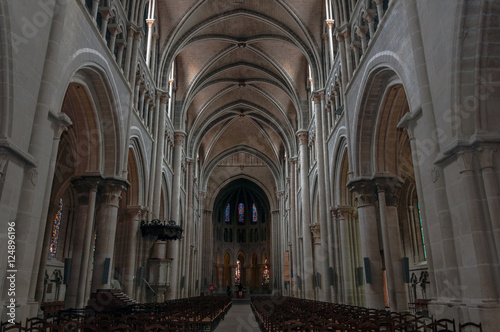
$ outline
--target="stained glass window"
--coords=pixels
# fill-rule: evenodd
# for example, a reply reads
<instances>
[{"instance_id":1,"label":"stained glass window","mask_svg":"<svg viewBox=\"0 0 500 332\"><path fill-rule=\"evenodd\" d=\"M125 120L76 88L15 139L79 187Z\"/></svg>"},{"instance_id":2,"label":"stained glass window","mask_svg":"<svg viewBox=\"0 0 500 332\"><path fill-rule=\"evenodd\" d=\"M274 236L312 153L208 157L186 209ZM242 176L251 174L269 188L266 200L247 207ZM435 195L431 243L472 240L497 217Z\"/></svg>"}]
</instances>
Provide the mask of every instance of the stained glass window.
<instances>
[{"instance_id":1,"label":"stained glass window","mask_svg":"<svg viewBox=\"0 0 500 332\"><path fill-rule=\"evenodd\" d=\"M263 281L262 285L264 286L268 286L269 284L269 270L267 266L267 260L266 258L264 264L263 277Z\"/></svg>"},{"instance_id":2,"label":"stained glass window","mask_svg":"<svg viewBox=\"0 0 500 332\"><path fill-rule=\"evenodd\" d=\"M420 204L418 204L418 211L419 217L420 229L422 237L422 241L424 256L425 259L427 259L427 255L425 243L424 233L423 229L422 216L421 218Z\"/></svg>"},{"instance_id":3,"label":"stained glass window","mask_svg":"<svg viewBox=\"0 0 500 332\"><path fill-rule=\"evenodd\" d=\"M237 265L235 271L235 285L239 285L241 281L241 264L240 260L237 260Z\"/></svg>"},{"instance_id":4,"label":"stained glass window","mask_svg":"<svg viewBox=\"0 0 500 332\"><path fill-rule=\"evenodd\" d=\"M225 222L229 223L230 221L230 204L228 203L226 207L225 214Z\"/></svg>"},{"instance_id":5,"label":"stained glass window","mask_svg":"<svg viewBox=\"0 0 500 332\"><path fill-rule=\"evenodd\" d=\"M239 223L244 223L244 205L245 204L241 203L238 205L238 209Z\"/></svg>"},{"instance_id":6,"label":"stained glass window","mask_svg":"<svg viewBox=\"0 0 500 332\"><path fill-rule=\"evenodd\" d=\"M54 258L56 257L58 242L60 227L62 213L63 207L63 202L62 197L59 202L59 207L58 211L55 216L53 223L51 241L50 243L49 254L50 257Z\"/></svg>"},{"instance_id":7,"label":"stained glass window","mask_svg":"<svg viewBox=\"0 0 500 332\"><path fill-rule=\"evenodd\" d=\"M254 223L258 221L257 207L256 206L254 202L252 209L253 210L252 213L252 222L254 222Z\"/></svg>"},{"instance_id":8,"label":"stained glass window","mask_svg":"<svg viewBox=\"0 0 500 332\"><path fill-rule=\"evenodd\" d=\"M94 238L94 243L92 255L92 264L94 264L95 256L96 245L97 237L97 233L96 231Z\"/></svg>"}]
</instances>

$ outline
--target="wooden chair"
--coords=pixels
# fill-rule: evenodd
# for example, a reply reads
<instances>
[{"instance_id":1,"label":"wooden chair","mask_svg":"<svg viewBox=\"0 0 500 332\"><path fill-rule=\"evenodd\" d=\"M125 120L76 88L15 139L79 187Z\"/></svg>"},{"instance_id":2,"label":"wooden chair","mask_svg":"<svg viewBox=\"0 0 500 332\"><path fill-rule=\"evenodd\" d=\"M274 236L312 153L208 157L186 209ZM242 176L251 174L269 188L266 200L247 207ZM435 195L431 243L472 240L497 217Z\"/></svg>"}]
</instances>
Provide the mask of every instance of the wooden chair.
<instances>
[{"instance_id":1,"label":"wooden chair","mask_svg":"<svg viewBox=\"0 0 500 332\"><path fill-rule=\"evenodd\" d=\"M477 331L482 332L482 324L480 323L467 322L463 324L459 324L459 332L470 332L474 331L475 332Z\"/></svg>"},{"instance_id":2,"label":"wooden chair","mask_svg":"<svg viewBox=\"0 0 500 332\"><path fill-rule=\"evenodd\" d=\"M22 326L20 322L19 323L11 324L4 325L2 328L2 332L13 331L11 332L18 331L22 332L27 331L26 327Z\"/></svg>"},{"instance_id":3,"label":"wooden chair","mask_svg":"<svg viewBox=\"0 0 500 332\"><path fill-rule=\"evenodd\" d=\"M445 318L437 320L425 325L424 331L437 332L456 332L455 321L454 319L452 320Z\"/></svg>"}]
</instances>

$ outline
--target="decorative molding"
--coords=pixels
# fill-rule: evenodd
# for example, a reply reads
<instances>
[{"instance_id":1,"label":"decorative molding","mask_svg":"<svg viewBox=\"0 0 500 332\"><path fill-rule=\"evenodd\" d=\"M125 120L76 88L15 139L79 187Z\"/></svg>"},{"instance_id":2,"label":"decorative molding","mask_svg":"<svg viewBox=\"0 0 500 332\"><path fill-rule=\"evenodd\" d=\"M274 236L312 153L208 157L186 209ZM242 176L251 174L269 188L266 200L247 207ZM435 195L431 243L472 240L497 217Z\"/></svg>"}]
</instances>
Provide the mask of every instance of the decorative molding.
<instances>
[{"instance_id":1,"label":"decorative molding","mask_svg":"<svg viewBox=\"0 0 500 332\"><path fill-rule=\"evenodd\" d=\"M313 245L321 244L321 228L319 223L314 224L310 225L310 230L312 235Z\"/></svg>"}]
</instances>

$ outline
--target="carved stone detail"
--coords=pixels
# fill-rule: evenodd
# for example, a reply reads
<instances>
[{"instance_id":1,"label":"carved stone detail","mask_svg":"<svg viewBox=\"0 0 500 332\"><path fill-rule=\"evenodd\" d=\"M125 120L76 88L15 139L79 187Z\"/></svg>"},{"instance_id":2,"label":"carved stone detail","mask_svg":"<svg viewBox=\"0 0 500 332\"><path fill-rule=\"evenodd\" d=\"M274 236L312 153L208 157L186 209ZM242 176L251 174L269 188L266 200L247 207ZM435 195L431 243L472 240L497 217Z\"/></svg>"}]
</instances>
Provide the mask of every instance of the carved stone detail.
<instances>
[{"instance_id":1,"label":"carved stone detail","mask_svg":"<svg viewBox=\"0 0 500 332\"><path fill-rule=\"evenodd\" d=\"M376 190L375 185L372 181L366 180L358 180L348 184L350 191L355 193L355 200L357 203L357 207L361 207L369 205L375 205L377 198Z\"/></svg>"}]
</instances>

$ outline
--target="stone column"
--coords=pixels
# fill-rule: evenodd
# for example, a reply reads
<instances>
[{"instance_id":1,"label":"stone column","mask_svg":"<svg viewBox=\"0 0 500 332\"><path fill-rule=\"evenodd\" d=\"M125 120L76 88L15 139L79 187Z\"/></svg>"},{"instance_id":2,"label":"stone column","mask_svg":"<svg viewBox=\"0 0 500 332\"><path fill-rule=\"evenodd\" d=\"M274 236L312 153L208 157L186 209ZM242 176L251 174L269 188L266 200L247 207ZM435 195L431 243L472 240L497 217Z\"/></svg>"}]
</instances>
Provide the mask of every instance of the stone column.
<instances>
[{"instance_id":1,"label":"stone column","mask_svg":"<svg viewBox=\"0 0 500 332\"><path fill-rule=\"evenodd\" d=\"M316 127L316 140L315 140L317 156L318 185L319 215L319 228L321 231L320 236L321 236L319 245L315 249L314 253L316 270L321 274L321 285L316 285L321 287L321 290L319 298L320 301L331 301L331 295L329 279L329 271L328 273L330 254L329 249L331 241L331 236L329 241L327 204L326 201L326 185L323 137L323 122L321 102L324 98L324 91L314 92L313 98Z\"/></svg>"},{"instance_id":2,"label":"stone column","mask_svg":"<svg viewBox=\"0 0 500 332\"><path fill-rule=\"evenodd\" d=\"M140 223L143 207L141 206L127 206L127 231L126 248L127 250L124 277L124 292L131 297L134 297L134 285L136 282L136 265L138 254L137 250L140 237Z\"/></svg>"},{"instance_id":3,"label":"stone column","mask_svg":"<svg viewBox=\"0 0 500 332\"><path fill-rule=\"evenodd\" d=\"M96 21L98 11L100 0L93 0L91 12L91 16L94 21Z\"/></svg>"},{"instance_id":4,"label":"stone column","mask_svg":"<svg viewBox=\"0 0 500 332\"><path fill-rule=\"evenodd\" d=\"M186 280L185 287L183 290L183 297L189 296L188 292L190 292L189 287L192 284L193 272L191 267L193 267L193 257L194 259L193 251L196 247L193 240L194 238L194 230L193 223L194 225L193 214L193 185L194 177L193 173L194 165L194 161L191 159L186 159L187 175L188 176L187 183L186 193L187 197L187 209L186 219L184 223L184 232L185 238L184 243L185 247L184 251L185 253L185 261L182 267L182 275L186 276Z\"/></svg>"},{"instance_id":5,"label":"stone column","mask_svg":"<svg viewBox=\"0 0 500 332\"><path fill-rule=\"evenodd\" d=\"M309 168L308 149L308 135L307 131L300 131L298 133L300 153L301 183L301 190L302 218L301 222L303 231L303 274L302 278L303 278L304 297L308 299L314 299L313 278L313 270L314 272L313 262L312 241L310 229L310 201L309 176L308 172Z\"/></svg>"},{"instance_id":6,"label":"stone column","mask_svg":"<svg viewBox=\"0 0 500 332\"><path fill-rule=\"evenodd\" d=\"M352 56L351 51L351 41L350 30L349 28L345 28L342 32L344 36L345 48L347 71L348 77L345 77L345 78L347 82L352 78L353 72Z\"/></svg>"},{"instance_id":7,"label":"stone column","mask_svg":"<svg viewBox=\"0 0 500 332\"><path fill-rule=\"evenodd\" d=\"M297 230L296 209L296 172L297 158L291 158L290 161L290 216L291 238L292 246L290 252L290 256L291 264L292 268L291 279L293 283L292 288L292 296L299 297L298 284L296 276L299 270L297 262L298 260L298 234Z\"/></svg>"},{"instance_id":8,"label":"stone column","mask_svg":"<svg viewBox=\"0 0 500 332\"><path fill-rule=\"evenodd\" d=\"M336 216L339 223L339 233L340 241L341 259L342 273L341 277L343 298L343 303L350 305L355 305L354 291L355 279L354 271L355 267L352 263L351 251L354 245L350 240L349 219L349 215L353 212L353 208L348 206L338 206L335 210Z\"/></svg>"},{"instance_id":9,"label":"stone column","mask_svg":"<svg viewBox=\"0 0 500 332\"><path fill-rule=\"evenodd\" d=\"M490 220L498 257L500 257L500 193L498 181L493 162L493 155L496 150L491 147L482 147L478 149L482 177L486 196Z\"/></svg>"},{"instance_id":10,"label":"stone column","mask_svg":"<svg viewBox=\"0 0 500 332\"><path fill-rule=\"evenodd\" d=\"M375 31L375 22L374 17L375 19L375 13L370 10L369 10L364 14L363 18L368 22L368 27L371 39L374 35Z\"/></svg>"},{"instance_id":11,"label":"stone column","mask_svg":"<svg viewBox=\"0 0 500 332\"><path fill-rule=\"evenodd\" d=\"M457 221L461 223L459 237L455 239L456 246L459 247L463 257L462 262L461 281L466 284L475 286L464 288L464 298L478 298L485 302L490 301L496 301L497 297L498 279L494 278L495 274L494 261L498 262L495 254L489 246L489 237L486 233L487 227L483 213L483 203L480 199L481 195L478 191L478 177L474 174L473 155L473 151L467 150L458 152L457 159L458 167L460 171L460 178L463 188L464 202L467 209L466 219ZM498 271L498 265L496 267Z\"/></svg>"},{"instance_id":12,"label":"stone column","mask_svg":"<svg viewBox=\"0 0 500 332\"><path fill-rule=\"evenodd\" d=\"M185 133L181 131L177 131L174 135L174 175L172 187L171 217L170 219L175 221L178 225L180 222L180 199L181 191L182 169L183 153L185 138ZM170 241L169 246L169 258L173 259L172 264L170 281L170 287L167 291L167 299L174 299L179 297L178 290L179 292L179 281L178 276L180 267L179 262L180 258L179 253L179 241ZM186 234L183 234L185 240Z\"/></svg>"},{"instance_id":13,"label":"stone column","mask_svg":"<svg viewBox=\"0 0 500 332\"><path fill-rule=\"evenodd\" d=\"M138 56L139 48L139 46L141 42L141 33L139 32L134 32L134 39L132 52L132 56L130 64L129 81L132 86L136 76L136 68ZM132 45L132 43L129 44Z\"/></svg>"},{"instance_id":14,"label":"stone column","mask_svg":"<svg viewBox=\"0 0 500 332\"><path fill-rule=\"evenodd\" d=\"M326 23L328 27L328 31L329 49L330 61L331 67L333 67L334 59L334 52L333 37L333 33L332 33L334 21L330 19L331 20L327 20Z\"/></svg>"},{"instance_id":15,"label":"stone column","mask_svg":"<svg viewBox=\"0 0 500 332\"><path fill-rule=\"evenodd\" d=\"M402 312L408 310L408 297L403 276L402 262L401 260L403 255L397 208L401 188L402 184L402 180L393 178L377 178L376 181L379 205L381 229L384 252L384 257L386 272L389 297L389 303L391 311Z\"/></svg>"},{"instance_id":16,"label":"stone column","mask_svg":"<svg viewBox=\"0 0 500 332\"><path fill-rule=\"evenodd\" d=\"M121 198L121 193L128 187L128 183L121 180L108 179L104 181L100 189L100 195L101 201L99 210L96 221L96 230L97 236L95 245L94 266L92 281L92 293L99 289L110 289L113 276L113 264L114 248L119 202Z\"/></svg>"},{"instance_id":17,"label":"stone column","mask_svg":"<svg viewBox=\"0 0 500 332\"><path fill-rule=\"evenodd\" d=\"M336 37L339 45L340 58L341 62L340 70L341 68L342 87L344 90L349 80L347 71L346 56L346 48L341 44L345 43L344 36L342 33L338 32L337 33Z\"/></svg>"},{"instance_id":18,"label":"stone column","mask_svg":"<svg viewBox=\"0 0 500 332\"><path fill-rule=\"evenodd\" d=\"M116 38L117 36L121 31L118 26L117 24L109 24L108 26L111 36L109 44L109 48L112 54L112 56L115 60L117 59L115 56L115 50Z\"/></svg>"},{"instance_id":19,"label":"stone column","mask_svg":"<svg viewBox=\"0 0 500 332\"><path fill-rule=\"evenodd\" d=\"M91 247L94 228L95 210L98 186L103 179L100 177L89 178L85 177L82 179L84 183L79 185L85 186L88 193L88 209L86 215L87 217L84 228L85 230L82 254L81 263L73 260L73 264L77 264L81 265L78 282L78 289L76 301L76 308L83 308L88 300L87 285L89 283L88 276L88 268L90 265Z\"/></svg>"},{"instance_id":20,"label":"stone column","mask_svg":"<svg viewBox=\"0 0 500 332\"><path fill-rule=\"evenodd\" d=\"M361 41L361 48L364 55L366 53L367 45L367 41L366 37L367 27L365 26L361 26L357 29L356 33L359 37Z\"/></svg>"},{"instance_id":21,"label":"stone column","mask_svg":"<svg viewBox=\"0 0 500 332\"><path fill-rule=\"evenodd\" d=\"M134 40L135 31L133 28L129 27L127 32L128 32L126 44L127 45L127 49L125 54L124 73L125 78L128 78L130 73L130 67L133 50Z\"/></svg>"},{"instance_id":22,"label":"stone column","mask_svg":"<svg viewBox=\"0 0 500 332\"><path fill-rule=\"evenodd\" d=\"M123 72L122 62L123 64L123 55L126 44L126 41L122 39L120 39L116 41L116 43L118 48L118 52L116 58L117 64Z\"/></svg>"},{"instance_id":23,"label":"stone column","mask_svg":"<svg viewBox=\"0 0 500 332\"><path fill-rule=\"evenodd\" d=\"M86 226L88 218L86 217L89 210L89 191L87 187L81 183L79 183L74 185L75 190L77 193L77 204L76 209L74 234L72 246L72 256L71 254L72 262L70 271L70 277L66 292L65 305L69 308L78 308L77 303L77 295L79 291L79 286L80 270L84 270L86 273L86 267L80 263L82 260L82 256L84 244ZM82 285L85 289L85 284Z\"/></svg>"},{"instance_id":24,"label":"stone column","mask_svg":"<svg viewBox=\"0 0 500 332\"><path fill-rule=\"evenodd\" d=\"M165 115L168 96L164 94L160 94L160 104L158 120L158 129L156 137L157 145L155 163L156 163L155 170L155 181L154 185L153 206L153 218L157 219L160 217L161 205L162 205L161 198L162 176L163 155L165 139Z\"/></svg>"},{"instance_id":25,"label":"stone column","mask_svg":"<svg viewBox=\"0 0 500 332\"><path fill-rule=\"evenodd\" d=\"M370 308L385 309L383 282L382 273L382 263L380 253L380 248L375 204L376 200L376 189L373 182L361 179L356 181L351 181L348 185L350 190L354 192L356 196L357 205L359 217L361 247L365 265L364 269L365 273L365 288L366 306ZM366 280L367 275L372 281ZM366 269L369 268L370 274Z\"/></svg>"},{"instance_id":26,"label":"stone column","mask_svg":"<svg viewBox=\"0 0 500 332\"><path fill-rule=\"evenodd\" d=\"M377 14L379 18L379 22L381 21L384 15L383 2L383 0L374 0L375 4L376 2L377 10Z\"/></svg>"},{"instance_id":27,"label":"stone column","mask_svg":"<svg viewBox=\"0 0 500 332\"><path fill-rule=\"evenodd\" d=\"M101 17L102 17L101 26L101 30L100 32L103 39L106 39L106 37L108 22L111 17L111 12L109 8L108 7L104 7L100 9Z\"/></svg>"}]
</instances>

